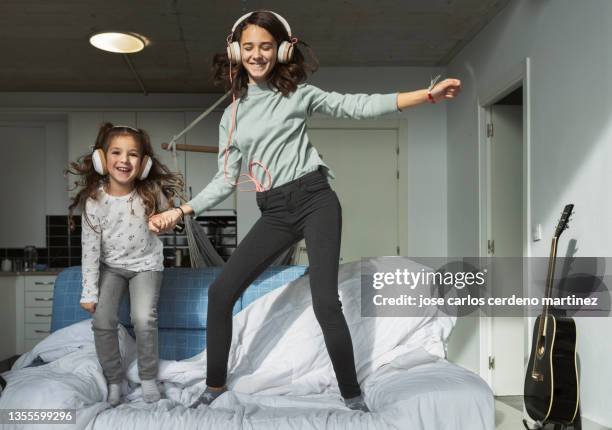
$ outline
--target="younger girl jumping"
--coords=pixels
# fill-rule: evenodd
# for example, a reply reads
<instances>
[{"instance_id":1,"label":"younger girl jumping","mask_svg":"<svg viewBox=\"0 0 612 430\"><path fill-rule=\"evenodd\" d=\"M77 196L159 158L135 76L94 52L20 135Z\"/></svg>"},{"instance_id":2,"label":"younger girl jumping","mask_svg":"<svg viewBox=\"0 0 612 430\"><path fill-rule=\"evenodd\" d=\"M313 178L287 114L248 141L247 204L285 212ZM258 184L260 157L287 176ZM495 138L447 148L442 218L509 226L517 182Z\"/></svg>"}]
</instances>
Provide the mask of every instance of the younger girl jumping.
<instances>
[{"instance_id":1,"label":"younger girl jumping","mask_svg":"<svg viewBox=\"0 0 612 430\"><path fill-rule=\"evenodd\" d=\"M168 201L181 192L183 182L180 176L172 173L154 157L149 137L144 130L104 123L99 130L93 152L72 163L67 171L81 177L75 184L81 188L68 209L73 229L72 213L76 207L82 210L82 289L81 307L93 314L93 328L96 352L108 384L108 402L115 407L120 401L123 376L118 338L118 309L125 290L129 289L132 321L136 335L138 366L144 401L153 403L161 398L157 385L158 357L157 307L163 271L163 243L148 227L149 216L169 208Z\"/></svg>"},{"instance_id":2,"label":"younger girl jumping","mask_svg":"<svg viewBox=\"0 0 612 430\"><path fill-rule=\"evenodd\" d=\"M294 46L299 41L293 37L288 23L278 14L267 11L256 11L241 17L234 25L228 38L227 55L218 54L214 60L216 81L231 89L235 101L224 111L219 128L219 171L207 187L178 210L170 210L152 218L153 230L171 228L180 220L183 213L200 213L224 200L240 183L251 182L262 216L241 242L208 292L207 343L207 388L194 405L209 404L226 389L227 364L232 335L232 306L241 294L283 251L302 238L306 239L313 310L320 325L342 396L349 408L368 412L357 379L351 338L338 295L338 275L341 229L341 207L336 194L329 186L328 177L334 178L333 173L320 157L307 136L306 118L316 112L342 118L371 118L428 102L432 103L455 96L460 91L460 82L455 79L447 79L430 88L406 93L344 95L325 91L304 82L308 73L316 69L305 64L303 54ZM248 173L240 175L242 159L248 162Z\"/></svg>"}]
</instances>

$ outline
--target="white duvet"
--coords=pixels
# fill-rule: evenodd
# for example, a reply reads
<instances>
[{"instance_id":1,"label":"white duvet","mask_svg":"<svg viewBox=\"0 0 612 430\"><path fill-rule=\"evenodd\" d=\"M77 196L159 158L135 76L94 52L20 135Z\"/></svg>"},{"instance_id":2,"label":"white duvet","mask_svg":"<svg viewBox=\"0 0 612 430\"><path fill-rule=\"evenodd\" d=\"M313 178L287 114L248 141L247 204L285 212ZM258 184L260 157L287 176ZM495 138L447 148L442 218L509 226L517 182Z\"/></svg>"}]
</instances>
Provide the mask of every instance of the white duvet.
<instances>
[{"instance_id":1,"label":"white duvet","mask_svg":"<svg viewBox=\"0 0 612 430\"><path fill-rule=\"evenodd\" d=\"M124 403L114 409L106 402L107 388L95 351L90 319L55 332L18 360L12 370L3 374L8 384L0 399L0 409L27 408L76 409L77 423L63 428L92 429L152 429L156 428L205 429L382 429L393 428L445 430L494 428L494 408L492 393L478 376L445 360L445 344L454 324L453 318L431 315L420 318L361 318L360 313L360 263L348 263L339 268L339 288L344 311L352 336L359 380L371 413L353 412L344 406L318 324L313 314L307 277L303 277L262 297L234 317L233 336L228 366L228 383L230 390L221 396L209 407L186 408L205 388L206 352L184 361L160 361L159 378L165 397L155 405L142 402L138 379L134 340L120 327L121 354L129 383L124 384ZM26 368L38 356L49 364ZM19 425L4 425L8 429L27 428ZM57 430L64 426L52 425Z\"/></svg>"}]
</instances>

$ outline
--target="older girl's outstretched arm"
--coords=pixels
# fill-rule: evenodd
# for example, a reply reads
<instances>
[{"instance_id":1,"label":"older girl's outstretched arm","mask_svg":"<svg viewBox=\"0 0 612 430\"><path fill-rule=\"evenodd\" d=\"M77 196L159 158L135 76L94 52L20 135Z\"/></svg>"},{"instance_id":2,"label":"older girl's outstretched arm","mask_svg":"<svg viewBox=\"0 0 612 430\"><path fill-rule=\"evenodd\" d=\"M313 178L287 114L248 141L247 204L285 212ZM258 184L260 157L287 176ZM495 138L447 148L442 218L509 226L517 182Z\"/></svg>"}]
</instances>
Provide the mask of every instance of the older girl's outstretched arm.
<instances>
[{"instance_id":1,"label":"older girl's outstretched arm","mask_svg":"<svg viewBox=\"0 0 612 430\"><path fill-rule=\"evenodd\" d=\"M333 91L329 92L320 89L313 85L305 84L301 86L301 96L306 106L306 111L309 116L316 112L338 118L362 119L375 118L382 115L395 112L427 102L435 103L443 99L449 99L455 97L459 92L462 84L456 79L446 79L431 88L409 92L402 92L383 94L341 94Z\"/></svg>"},{"instance_id":2,"label":"older girl's outstretched arm","mask_svg":"<svg viewBox=\"0 0 612 430\"><path fill-rule=\"evenodd\" d=\"M397 100L397 106L400 111L426 102L434 103L446 99L451 99L460 93L461 83L459 79L445 79L430 89L425 89L409 92L398 93Z\"/></svg>"}]
</instances>

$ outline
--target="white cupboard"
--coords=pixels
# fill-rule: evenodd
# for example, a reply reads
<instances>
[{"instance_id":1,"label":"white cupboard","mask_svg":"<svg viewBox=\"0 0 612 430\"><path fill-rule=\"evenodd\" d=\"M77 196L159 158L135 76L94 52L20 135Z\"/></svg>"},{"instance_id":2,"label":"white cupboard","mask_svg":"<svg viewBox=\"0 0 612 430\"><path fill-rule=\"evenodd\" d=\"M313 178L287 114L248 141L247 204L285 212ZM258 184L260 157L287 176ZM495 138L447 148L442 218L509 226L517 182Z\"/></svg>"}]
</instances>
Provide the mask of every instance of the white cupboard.
<instances>
[{"instance_id":1,"label":"white cupboard","mask_svg":"<svg viewBox=\"0 0 612 430\"><path fill-rule=\"evenodd\" d=\"M0 361L16 354L22 354L30 350L39 342L50 334L52 314L53 293L56 275L40 275L0 276L0 293L3 297L0 301L0 321L2 329L2 340L0 344Z\"/></svg>"}]
</instances>

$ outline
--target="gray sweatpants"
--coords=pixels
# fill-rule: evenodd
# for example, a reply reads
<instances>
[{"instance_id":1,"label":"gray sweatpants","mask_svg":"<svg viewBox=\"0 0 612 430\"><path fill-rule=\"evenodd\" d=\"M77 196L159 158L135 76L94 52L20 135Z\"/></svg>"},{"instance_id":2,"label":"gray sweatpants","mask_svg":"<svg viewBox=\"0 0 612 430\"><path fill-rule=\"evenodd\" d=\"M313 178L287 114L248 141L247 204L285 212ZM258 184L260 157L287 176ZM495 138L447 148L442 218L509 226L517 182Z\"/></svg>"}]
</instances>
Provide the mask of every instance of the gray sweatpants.
<instances>
[{"instance_id":1,"label":"gray sweatpants","mask_svg":"<svg viewBox=\"0 0 612 430\"><path fill-rule=\"evenodd\" d=\"M130 300L130 315L136 337L137 347L137 358L139 376L141 380L149 380L156 379L158 371L158 348L157 307L163 272L157 271L134 272L127 269L113 268L101 263L99 279L99 298L93 317L92 325L97 355L108 383L120 383L124 378L121 362L118 337L118 312L120 303L125 291L129 288Z\"/></svg>"}]
</instances>

